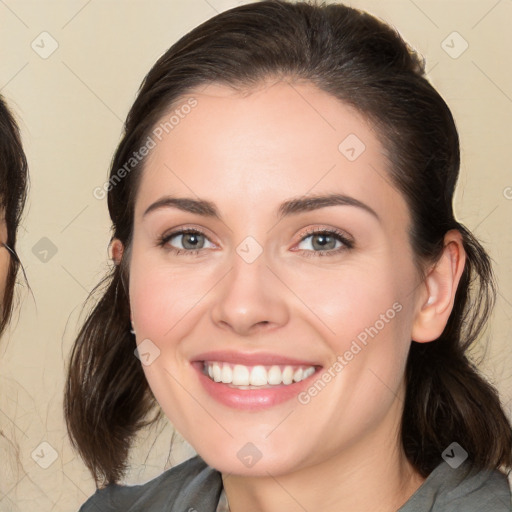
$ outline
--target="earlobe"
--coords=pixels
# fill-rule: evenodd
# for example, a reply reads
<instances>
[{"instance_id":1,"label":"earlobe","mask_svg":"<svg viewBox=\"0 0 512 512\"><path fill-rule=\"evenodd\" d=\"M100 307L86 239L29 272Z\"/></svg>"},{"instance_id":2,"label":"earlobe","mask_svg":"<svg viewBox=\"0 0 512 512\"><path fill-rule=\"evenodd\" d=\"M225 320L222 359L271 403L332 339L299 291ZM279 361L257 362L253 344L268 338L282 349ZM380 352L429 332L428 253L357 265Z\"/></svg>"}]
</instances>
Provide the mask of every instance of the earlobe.
<instances>
[{"instance_id":1,"label":"earlobe","mask_svg":"<svg viewBox=\"0 0 512 512\"><path fill-rule=\"evenodd\" d=\"M419 294L419 305L413 325L412 334L412 340L419 342L430 342L440 337L447 323L453 308L456 292L465 264L466 257L461 234L458 230L451 230L445 235L443 251L439 259L426 276L423 283L423 293Z\"/></svg>"},{"instance_id":2,"label":"earlobe","mask_svg":"<svg viewBox=\"0 0 512 512\"><path fill-rule=\"evenodd\" d=\"M121 262L124 250L124 247L122 243L119 239L113 239L110 245L110 256L113 261L114 261L115 265L119 265Z\"/></svg>"}]
</instances>

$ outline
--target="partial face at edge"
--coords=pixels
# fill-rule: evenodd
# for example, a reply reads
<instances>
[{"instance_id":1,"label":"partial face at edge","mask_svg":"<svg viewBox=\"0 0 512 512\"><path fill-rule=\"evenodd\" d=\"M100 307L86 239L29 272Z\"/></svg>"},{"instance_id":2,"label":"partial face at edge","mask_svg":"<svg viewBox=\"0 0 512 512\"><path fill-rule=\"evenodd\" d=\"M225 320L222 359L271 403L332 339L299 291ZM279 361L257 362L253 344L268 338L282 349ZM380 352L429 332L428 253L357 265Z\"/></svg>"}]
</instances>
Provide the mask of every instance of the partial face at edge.
<instances>
[{"instance_id":1,"label":"partial face at edge","mask_svg":"<svg viewBox=\"0 0 512 512\"><path fill-rule=\"evenodd\" d=\"M214 85L191 95L197 103L157 140L149 155L135 205L134 233L130 264L130 300L132 317L147 379L156 398L171 421L207 462L222 471L241 474L281 474L372 446L368 439L388 440L399 424L404 371L417 299L415 291L418 279L408 235L410 217L404 199L387 179L384 150L368 123L354 110L311 85L280 82L243 97L224 86ZM285 374L287 365L295 372L313 367L317 373L285 390L262 391L253 401L243 398L255 390L234 390L229 384L215 383L202 373L203 361L222 360L230 367L278 366ZM206 201L215 206L218 217L180 209L165 201L170 197ZM307 209L293 208L289 201L336 194L348 198L347 203ZM244 450L253 450L262 457L252 468L244 464Z\"/></svg>"},{"instance_id":2,"label":"partial face at edge","mask_svg":"<svg viewBox=\"0 0 512 512\"><path fill-rule=\"evenodd\" d=\"M2 245L0 248L0 313L1 313L3 306L5 294L5 290L8 274L10 263L10 254L8 250ZM2 209L0 212L0 243L2 244L7 243L7 227L5 219L5 213Z\"/></svg>"}]
</instances>

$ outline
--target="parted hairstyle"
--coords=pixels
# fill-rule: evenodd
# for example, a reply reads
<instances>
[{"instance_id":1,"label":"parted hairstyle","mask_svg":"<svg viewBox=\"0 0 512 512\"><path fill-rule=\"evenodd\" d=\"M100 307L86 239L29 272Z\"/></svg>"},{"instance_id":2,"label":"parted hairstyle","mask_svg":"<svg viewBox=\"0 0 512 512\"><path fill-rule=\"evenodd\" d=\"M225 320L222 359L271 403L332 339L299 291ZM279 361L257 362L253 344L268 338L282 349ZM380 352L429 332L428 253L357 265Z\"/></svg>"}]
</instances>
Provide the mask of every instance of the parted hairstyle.
<instances>
[{"instance_id":1,"label":"parted hairstyle","mask_svg":"<svg viewBox=\"0 0 512 512\"><path fill-rule=\"evenodd\" d=\"M510 469L512 462L512 430L495 388L480 375L466 353L479 337L495 301L495 284L489 257L474 236L455 219L452 204L460 163L458 132L448 106L425 77L424 62L391 27L364 12L343 5L270 0L243 5L214 16L181 38L160 58L146 76L126 120L123 137L112 160L110 175L111 180L146 140L161 118L193 89L215 82L246 92L268 79L305 80L361 112L373 125L387 153L390 180L406 200L412 220L410 239L418 269L423 275L440 256L446 231L458 229L468 258L456 294L453 310L442 336L427 344L412 341L406 368L406 392L400 438L407 458L424 478L442 461L441 453L455 440L468 452L473 467ZM72 350L65 393L65 413L70 437L99 485L120 481L126 469L130 446L139 429L158 418L158 408L134 351L136 344L130 329L127 252L132 242L135 200L145 161L140 162L120 180L111 181L108 202L114 237L124 243L125 256L95 289L101 296L83 324Z\"/></svg>"},{"instance_id":2,"label":"parted hairstyle","mask_svg":"<svg viewBox=\"0 0 512 512\"><path fill-rule=\"evenodd\" d=\"M0 250L8 250L11 255L3 300L0 306L0 334L3 332L11 316L14 302L14 293L17 273L20 267L20 261L15 251L17 232L27 194L28 176L28 169L27 160L22 145L18 126L4 99L0 96L0 215L4 215L7 229L7 239L4 246Z\"/></svg>"}]
</instances>

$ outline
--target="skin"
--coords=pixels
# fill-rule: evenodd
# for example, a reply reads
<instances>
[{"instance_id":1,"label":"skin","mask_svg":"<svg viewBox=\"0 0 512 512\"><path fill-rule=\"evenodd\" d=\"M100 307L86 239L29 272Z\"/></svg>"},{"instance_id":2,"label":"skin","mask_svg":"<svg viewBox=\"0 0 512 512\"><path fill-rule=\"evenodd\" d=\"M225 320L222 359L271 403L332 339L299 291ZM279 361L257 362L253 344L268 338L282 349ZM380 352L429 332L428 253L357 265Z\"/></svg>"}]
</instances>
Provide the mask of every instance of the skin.
<instances>
[{"instance_id":1,"label":"skin","mask_svg":"<svg viewBox=\"0 0 512 512\"><path fill-rule=\"evenodd\" d=\"M408 236L410 216L404 199L387 178L385 152L370 124L357 112L308 83L267 83L245 95L215 83L193 94L199 104L150 152L136 199L133 244L130 250L130 305L138 344L148 338L161 352L144 370L151 388L167 416L207 463L221 471L231 511L396 511L424 481L408 462L401 447L399 429L405 390L404 371L411 339L425 343L440 335L449 316L465 258L458 232L447 233L444 252L437 265L427 268L425 276L419 275ZM294 399L262 411L237 411L217 402L206 393L189 361L202 352L228 349L243 353L268 352L315 362L326 371L366 327L372 326L396 302L403 308L306 406ZM293 198L334 193L350 196L370 207L379 218L356 206L336 205L278 218L279 205ZM149 206L167 195L212 201L220 212L221 220L165 206L143 215ZM321 257L307 229L339 229L353 240L355 247ZM159 237L186 227L205 231L204 246L198 255L174 254L170 247L183 248L183 236L176 236L163 247L158 245ZM349 134L356 134L367 148L355 161L349 161L337 148ZM249 265L235 249L249 235L264 249L261 255ZM261 459L249 469L236 455L250 441L261 452ZM119 241L113 243L113 258L119 263L124 250Z\"/></svg>"},{"instance_id":2,"label":"skin","mask_svg":"<svg viewBox=\"0 0 512 512\"><path fill-rule=\"evenodd\" d=\"M0 245L0 307L3 303L4 297L7 278L10 261L10 255L8 250L4 247ZM0 243L7 243L7 225L6 225L4 212L2 211L0 214Z\"/></svg>"}]
</instances>

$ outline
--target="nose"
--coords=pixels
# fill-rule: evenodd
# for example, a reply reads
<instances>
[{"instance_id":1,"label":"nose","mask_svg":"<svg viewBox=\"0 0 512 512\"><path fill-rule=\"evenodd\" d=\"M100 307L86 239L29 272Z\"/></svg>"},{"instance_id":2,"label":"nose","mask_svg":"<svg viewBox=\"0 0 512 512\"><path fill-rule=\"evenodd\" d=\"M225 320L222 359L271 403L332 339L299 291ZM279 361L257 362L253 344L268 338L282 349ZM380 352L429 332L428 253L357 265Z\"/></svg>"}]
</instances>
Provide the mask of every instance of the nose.
<instances>
[{"instance_id":1,"label":"nose","mask_svg":"<svg viewBox=\"0 0 512 512\"><path fill-rule=\"evenodd\" d=\"M217 286L211 313L212 321L220 328L231 331L240 336L246 336L267 330L273 330L286 324L289 319L289 310L286 300L286 289L267 265L263 254L255 261L249 264L235 253L231 270Z\"/></svg>"}]
</instances>

